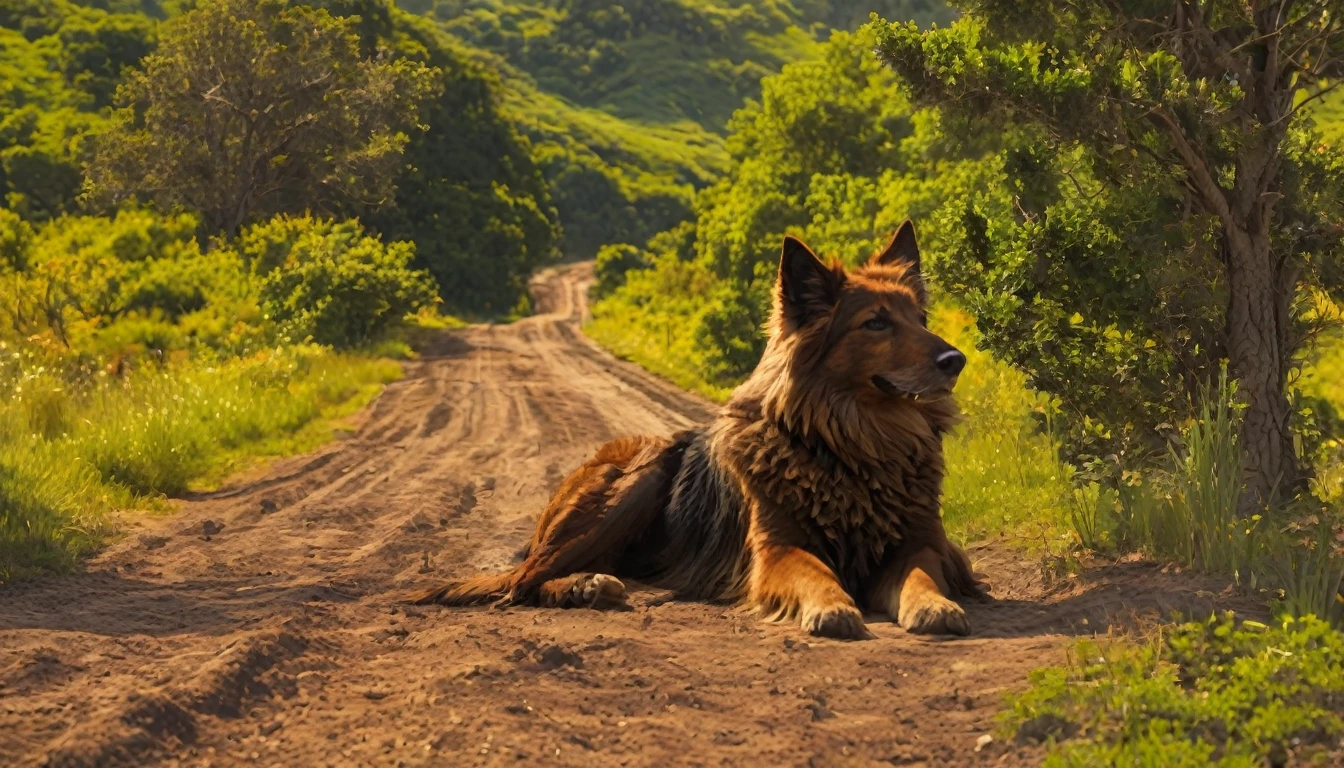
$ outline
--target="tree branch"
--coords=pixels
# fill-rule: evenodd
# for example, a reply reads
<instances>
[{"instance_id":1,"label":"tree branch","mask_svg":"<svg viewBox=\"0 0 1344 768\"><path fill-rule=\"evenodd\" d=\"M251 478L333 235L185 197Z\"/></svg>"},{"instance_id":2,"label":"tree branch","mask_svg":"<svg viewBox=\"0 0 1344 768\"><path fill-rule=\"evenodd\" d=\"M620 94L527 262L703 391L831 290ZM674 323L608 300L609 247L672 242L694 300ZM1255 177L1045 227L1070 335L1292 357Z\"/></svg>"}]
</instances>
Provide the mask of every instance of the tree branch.
<instances>
[{"instance_id":1,"label":"tree branch","mask_svg":"<svg viewBox=\"0 0 1344 768\"><path fill-rule=\"evenodd\" d=\"M1163 109L1156 109L1148 114L1162 127L1165 128L1181 160L1195 187L1209 209L1225 221L1230 221L1232 214L1225 191L1217 181L1209 164L1200 151L1190 143L1183 130L1173 117Z\"/></svg>"}]
</instances>

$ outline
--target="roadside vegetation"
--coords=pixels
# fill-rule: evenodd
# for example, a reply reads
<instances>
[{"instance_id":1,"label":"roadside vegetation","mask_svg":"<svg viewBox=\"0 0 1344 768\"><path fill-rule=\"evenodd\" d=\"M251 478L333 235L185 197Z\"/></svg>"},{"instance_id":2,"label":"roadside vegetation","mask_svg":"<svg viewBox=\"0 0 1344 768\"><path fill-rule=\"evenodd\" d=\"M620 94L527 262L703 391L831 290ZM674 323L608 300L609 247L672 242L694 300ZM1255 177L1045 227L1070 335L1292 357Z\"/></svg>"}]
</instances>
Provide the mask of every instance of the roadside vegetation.
<instances>
[{"instance_id":1,"label":"roadside vegetation","mask_svg":"<svg viewBox=\"0 0 1344 768\"><path fill-rule=\"evenodd\" d=\"M1340 753L1340 634L1344 621L1344 342L1337 303L1344 295L1344 100L1337 89L1344 34L1323 3L1295 3L1289 25L1260 33L1239 2L1135 6L1120 20L1114 3L877 1L880 22L832 0L63 0L0 1L0 391L0 584L71 567L115 534L120 509L152 509L262 457L309 449L399 373L406 329L526 314L528 275L560 257L597 259L591 335L611 351L720 402L757 364L782 235L789 233L854 266L908 216L916 221L934 298L931 325L971 358L957 390L967 420L947 441L946 521L963 540L998 537L1058 568L1134 552L1216 575L1273 603L1278 617L1269 627L1223 617L1158 628L1153 637L1078 645L1070 665L1040 672L1005 714L1005 733L1054 743L1056 764L1273 764ZM1263 82L1265 67L1230 70L1274 35L1262 54L1288 79Z\"/></svg>"}]
</instances>

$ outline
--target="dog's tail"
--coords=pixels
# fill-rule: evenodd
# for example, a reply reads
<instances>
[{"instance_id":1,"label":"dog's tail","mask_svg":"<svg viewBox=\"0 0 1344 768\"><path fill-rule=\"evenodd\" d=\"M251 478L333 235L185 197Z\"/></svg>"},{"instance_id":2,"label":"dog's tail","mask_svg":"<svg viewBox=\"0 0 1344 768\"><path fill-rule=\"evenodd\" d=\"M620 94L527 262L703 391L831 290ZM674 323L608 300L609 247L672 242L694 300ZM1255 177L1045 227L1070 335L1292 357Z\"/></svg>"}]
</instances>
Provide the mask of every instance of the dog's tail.
<instances>
[{"instance_id":1,"label":"dog's tail","mask_svg":"<svg viewBox=\"0 0 1344 768\"><path fill-rule=\"evenodd\" d=\"M682 435L671 440L647 437L618 439L603 446L596 455L564 481L541 516L533 538L521 563L506 572L449 583L410 597L414 604L477 605L499 601L507 603L547 603L545 583L582 572L608 573L619 564L620 557L633 538L645 531L665 506L671 483L690 438Z\"/></svg>"},{"instance_id":2,"label":"dog's tail","mask_svg":"<svg viewBox=\"0 0 1344 768\"><path fill-rule=\"evenodd\" d=\"M487 575L461 581L451 582L410 596L407 602L417 605L439 604L453 606L464 606L479 605L494 602L502 598L508 593L514 573L510 572Z\"/></svg>"}]
</instances>

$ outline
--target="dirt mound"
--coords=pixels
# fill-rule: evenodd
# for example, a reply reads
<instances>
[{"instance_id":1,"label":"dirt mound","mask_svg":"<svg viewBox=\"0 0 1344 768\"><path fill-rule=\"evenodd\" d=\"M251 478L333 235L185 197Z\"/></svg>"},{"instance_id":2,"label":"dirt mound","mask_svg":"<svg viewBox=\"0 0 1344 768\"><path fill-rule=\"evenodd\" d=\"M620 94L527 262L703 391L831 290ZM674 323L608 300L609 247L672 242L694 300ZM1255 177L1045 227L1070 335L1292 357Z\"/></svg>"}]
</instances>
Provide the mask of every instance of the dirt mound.
<instances>
[{"instance_id":1,"label":"dirt mound","mask_svg":"<svg viewBox=\"0 0 1344 768\"><path fill-rule=\"evenodd\" d=\"M1012 765L1036 762L1032 749L984 740L1005 690L1021 685L1032 668L1061 660L1065 638L1179 608L1194 613L1229 604L1231 597L1150 565L1122 562L1046 587L1037 567L996 546L973 547L972 555L997 584L998 601L969 607L974 636L954 641L911 637L889 623L873 625L878 639L858 644L819 640L726 607L672 602L665 593L636 589L630 612L412 609L395 602L410 590L444 578L503 568L512 561L556 481L600 444L622 433L669 433L709 418L712 406L603 353L577 331L592 267L576 265L542 275L535 285L541 315L507 326L479 326L443 336L364 414L352 436L313 455L288 460L226 491L191 500L173 517L147 520L81 574L0 592L0 754L15 765L469 765L533 760L548 764Z\"/></svg>"}]
</instances>

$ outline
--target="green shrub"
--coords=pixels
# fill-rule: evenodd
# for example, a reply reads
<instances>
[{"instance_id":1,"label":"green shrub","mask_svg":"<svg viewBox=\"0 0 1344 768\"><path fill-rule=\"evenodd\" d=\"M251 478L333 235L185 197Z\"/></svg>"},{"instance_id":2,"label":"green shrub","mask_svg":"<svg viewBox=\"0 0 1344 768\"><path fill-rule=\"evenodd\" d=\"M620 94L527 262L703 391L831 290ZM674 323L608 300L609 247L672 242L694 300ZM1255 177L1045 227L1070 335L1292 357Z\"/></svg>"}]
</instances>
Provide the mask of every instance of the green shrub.
<instances>
[{"instance_id":1,"label":"green shrub","mask_svg":"<svg viewBox=\"0 0 1344 768\"><path fill-rule=\"evenodd\" d=\"M645 254L638 248L627 243L605 245L598 251L594 267L596 279L593 289L594 296L600 298L611 294L624 283L626 273L633 269L647 267L648 265Z\"/></svg>"},{"instance_id":2,"label":"green shrub","mask_svg":"<svg viewBox=\"0 0 1344 768\"><path fill-rule=\"evenodd\" d=\"M1031 675L1031 689L1012 696L1004 720L1009 732L1024 741L1047 740L1055 744L1046 766L1124 765L1138 768L1178 766L1251 766L1323 763L1344 732L1344 636L1316 618L1286 619L1271 627L1249 621L1238 625L1230 614L1168 628L1157 641L1134 648L1116 642L1105 647L1086 640L1076 647L1073 661L1066 667L1039 670Z\"/></svg>"},{"instance_id":3,"label":"green shrub","mask_svg":"<svg viewBox=\"0 0 1344 768\"><path fill-rule=\"evenodd\" d=\"M288 234L287 252L279 266L261 277L260 293L263 309L297 339L306 339L339 348L348 348L376 339L394 323L436 300L434 281L425 272L411 269L416 247L408 242L385 243L366 234L358 222L334 222L304 217L300 233L295 231L293 220L261 227L274 227ZM275 241L258 234L252 242Z\"/></svg>"}]
</instances>

